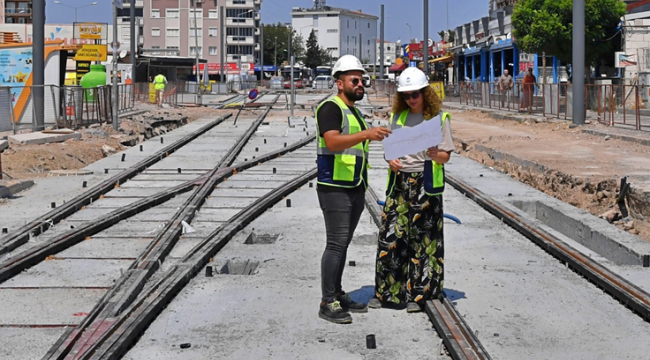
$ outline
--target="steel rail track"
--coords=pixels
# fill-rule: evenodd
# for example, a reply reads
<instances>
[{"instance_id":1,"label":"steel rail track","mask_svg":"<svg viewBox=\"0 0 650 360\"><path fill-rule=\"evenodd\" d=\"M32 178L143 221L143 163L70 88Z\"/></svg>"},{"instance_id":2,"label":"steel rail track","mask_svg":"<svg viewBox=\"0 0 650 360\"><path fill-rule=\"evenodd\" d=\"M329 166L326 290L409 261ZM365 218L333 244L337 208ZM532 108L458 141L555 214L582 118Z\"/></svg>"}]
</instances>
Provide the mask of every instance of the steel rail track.
<instances>
[{"instance_id":1,"label":"steel rail track","mask_svg":"<svg viewBox=\"0 0 650 360\"><path fill-rule=\"evenodd\" d=\"M647 321L650 321L650 295L642 289L583 254L560 239L540 228L530 220L520 217L510 211L499 202L451 175L446 175L446 181L452 186L467 197L474 201L486 210L522 234L550 254L593 283L598 287L603 289L617 300Z\"/></svg>"},{"instance_id":2,"label":"steel rail track","mask_svg":"<svg viewBox=\"0 0 650 360\"><path fill-rule=\"evenodd\" d=\"M425 310L430 320L433 324L438 334L442 339L449 353L454 360L489 360L491 358L473 331L472 331L453 305L444 292L442 301L434 300L425 302ZM378 203L379 198L372 188L368 187L365 198L365 205L374 221L377 226L381 228L383 210Z\"/></svg>"},{"instance_id":3,"label":"steel rail track","mask_svg":"<svg viewBox=\"0 0 650 360\"><path fill-rule=\"evenodd\" d=\"M194 194L201 194L189 199L184 206L175 215L172 222L168 223L163 233L158 235L147 250L132 265L111 290L108 295L106 294L78 327L67 332L51 350L47 358L56 358L70 350L66 346L77 342L84 331L90 329L91 332L99 331L107 320L117 315L134 300L146 283L158 268L165 256L169 253L180 236L181 230L181 221L190 222L198 208L216 185L229 177L247 169L301 148L314 140L315 135L303 139L286 147L273 151L255 159L250 160L230 168L221 168L221 166L230 166L263 120L269 110L268 107L264 114L259 117L237 143L221 161L215 169L220 169L219 172L203 178L202 190L197 188Z\"/></svg>"},{"instance_id":4,"label":"steel rail track","mask_svg":"<svg viewBox=\"0 0 650 360\"><path fill-rule=\"evenodd\" d=\"M105 319L90 330L100 330L87 342L78 347L73 347L74 343L60 340L57 344L63 351L51 351L44 359L120 359L152 322L156 317L207 263L219 251L242 229L269 208L316 176L317 170L313 168L268 193L252 204L242 210L222 225L216 229L182 258L180 264L175 265L165 272L162 278L144 292L121 313L114 317Z\"/></svg>"},{"instance_id":5,"label":"steel rail track","mask_svg":"<svg viewBox=\"0 0 650 360\"><path fill-rule=\"evenodd\" d=\"M65 218L80 210L85 206L98 199L103 195L154 164L163 159L206 132L228 119L232 114L222 116L179 140L158 151L152 155L110 178L101 182L82 194L69 201L57 208L39 217L5 236L0 245L0 255L10 252L29 241L30 237L36 236L42 233Z\"/></svg>"}]
</instances>

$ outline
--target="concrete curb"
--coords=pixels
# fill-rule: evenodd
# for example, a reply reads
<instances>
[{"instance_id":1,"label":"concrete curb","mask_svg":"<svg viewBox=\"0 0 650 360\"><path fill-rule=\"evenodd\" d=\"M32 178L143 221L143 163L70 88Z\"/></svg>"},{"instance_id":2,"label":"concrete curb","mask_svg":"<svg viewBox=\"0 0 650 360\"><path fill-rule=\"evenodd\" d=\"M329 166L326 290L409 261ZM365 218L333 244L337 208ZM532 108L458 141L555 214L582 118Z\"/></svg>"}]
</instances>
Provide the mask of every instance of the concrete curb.
<instances>
[{"instance_id":1,"label":"concrete curb","mask_svg":"<svg viewBox=\"0 0 650 360\"><path fill-rule=\"evenodd\" d=\"M459 110L473 110L480 111L497 120L506 120L515 121L522 123L526 121L537 122L553 122L564 123L570 120L550 118L540 115L534 115L523 113L514 113L502 110L496 109L485 108L459 104L455 103L443 102L443 108L451 108Z\"/></svg>"},{"instance_id":2,"label":"concrete curb","mask_svg":"<svg viewBox=\"0 0 650 360\"><path fill-rule=\"evenodd\" d=\"M4 184L0 184L0 198L5 198L10 197L33 186L34 182L31 180L26 180L22 181L11 181Z\"/></svg>"},{"instance_id":3,"label":"concrete curb","mask_svg":"<svg viewBox=\"0 0 650 360\"><path fill-rule=\"evenodd\" d=\"M650 146L650 138L644 138L637 136L631 135L615 134L600 130L590 129L582 129L583 133L591 135L604 137L608 136L611 138L629 142L637 143L646 146ZM629 130L631 131L638 132L637 130Z\"/></svg>"},{"instance_id":4,"label":"concrete curb","mask_svg":"<svg viewBox=\"0 0 650 360\"><path fill-rule=\"evenodd\" d=\"M2 151L7 148L8 148L8 141L6 140L0 140L0 151Z\"/></svg>"},{"instance_id":5,"label":"concrete curb","mask_svg":"<svg viewBox=\"0 0 650 360\"><path fill-rule=\"evenodd\" d=\"M70 139L81 139L82 136L81 133L61 134L44 134L39 132L37 133L29 133L13 135L8 137L9 143L14 144L28 145L31 144L41 144L63 142Z\"/></svg>"}]
</instances>

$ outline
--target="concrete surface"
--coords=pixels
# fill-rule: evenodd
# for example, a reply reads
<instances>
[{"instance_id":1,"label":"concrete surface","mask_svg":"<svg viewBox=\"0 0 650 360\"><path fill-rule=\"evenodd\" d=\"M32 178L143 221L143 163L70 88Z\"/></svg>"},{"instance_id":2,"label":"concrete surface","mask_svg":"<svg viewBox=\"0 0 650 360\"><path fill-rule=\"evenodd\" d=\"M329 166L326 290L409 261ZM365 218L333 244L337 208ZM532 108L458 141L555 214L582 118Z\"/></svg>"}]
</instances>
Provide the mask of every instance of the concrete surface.
<instances>
[{"instance_id":1,"label":"concrete surface","mask_svg":"<svg viewBox=\"0 0 650 360\"><path fill-rule=\"evenodd\" d=\"M28 189L34 185L34 181L30 180L18 180L20 181L12 180L9 181L5 180L0 180L0 198L6 198L14 196L20 192Z\"/></svg>"},{"instance_id":2,"label":"concrete surface","mask_svg":"<svg viewBox=\"0 0 650 360\"><path fill-rule=\"evenodd\" d=\"M8 137L8 142L11 144L19 144L23 145L36 144L41 144L63 142L70 139L81 139L82 136L81 133L59 134L46 134L39 132L34 133L28 133L12 135Z\"/></svg>"},{"instance_id":3,"label":"concrete surface","mask_svg":"<svg viewBox=\"0 0 650 360\"><path fill-rule=\"evenodd\" d=\"M6 140L0 140L0 151L1 151L7 148L8 146L8 141Z\"/></svg>"}]
</instances>

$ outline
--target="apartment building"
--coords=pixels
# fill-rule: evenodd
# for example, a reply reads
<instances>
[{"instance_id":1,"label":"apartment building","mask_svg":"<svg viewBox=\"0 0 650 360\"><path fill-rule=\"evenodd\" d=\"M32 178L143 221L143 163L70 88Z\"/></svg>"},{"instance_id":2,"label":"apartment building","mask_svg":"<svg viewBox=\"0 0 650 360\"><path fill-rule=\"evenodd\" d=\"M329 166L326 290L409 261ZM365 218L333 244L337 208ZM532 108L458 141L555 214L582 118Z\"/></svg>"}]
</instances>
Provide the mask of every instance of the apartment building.
<instances>
[{"instance_id":1,"label":"apartment building","mask_svg":"<svg viewBox=\"0 0 650 360\"><path fill-rule=\"evenodd\" d=\"M32 0L0 0L0 6L3 10L0 14L0 23L23 24L30 24L33 22L32 13Z\"/></svg>"},{"instance_id":2,"label":"apartment building","mask_svg":"<svg viewBox=\"0 0 650 360\"><path fill-rule=\"evenodd\" d=\"M260 49L260 16L259 11L262 0L206 0L200 1L186 0L144 0L143 15L144 19L143 34L144 46L149 55L175 55L185 57L194 57L198 53L201 59L206 59L210 75L218 75L220 67L221 32L219 7L224 6L225 12L224 24L225 32L224 56L229 72L249 71L252 75Z\"/></svg>"},{"instance_id":3,"label":"apartment building","mask_svg":"<svg viewBox=\"0 0 650 360\"><path fill-rule=\"evenodd\" d=\"M401 42L394 42L384 41L384 65L389 66L395 63L396 59L399 55L399 51L401 47ZM381 43L378 38L376 41L377 48L376 49L376 55L377 53L375 64L377 66L381 65L380 53Z\"/></svg>"},{"instance_id":4,"label":"apartment building","mask_svg":"<svg viewBox=\"0 0 650 360\"><path fill-rule=\"evenodd\" d=\"M144 4L144 0L136 0L134 9L135 13L135 33L133 37L131 36L130 27L130 15L131 11L130 6L130 0L118 0L122 2L122 9L117 9L117 28L118 42L120 42L120 46L119 51L123 50L130 51L130 45L132 38L136 40L136 47L144 47L144 38L143 34L144 30L144 20L143 16Z\"/></svg>"},{"instance_id":5,"label":"apartment building","mask_svg":"<svg viewBox=\"0 0 650 360\"><path fill-rule=\"evenodd\" d=\"M378 17L373 15L365 14L361 10L355 11L327 6L323 0L315 1L315 8L293 8L292 14L292 28L306 40L313 29L318 40L318 44L329 51L332 58L337 58L343 55L351 54L357 57L364 63L375 64L377 57L377 25Z\"/></svg>"}]
</instances>

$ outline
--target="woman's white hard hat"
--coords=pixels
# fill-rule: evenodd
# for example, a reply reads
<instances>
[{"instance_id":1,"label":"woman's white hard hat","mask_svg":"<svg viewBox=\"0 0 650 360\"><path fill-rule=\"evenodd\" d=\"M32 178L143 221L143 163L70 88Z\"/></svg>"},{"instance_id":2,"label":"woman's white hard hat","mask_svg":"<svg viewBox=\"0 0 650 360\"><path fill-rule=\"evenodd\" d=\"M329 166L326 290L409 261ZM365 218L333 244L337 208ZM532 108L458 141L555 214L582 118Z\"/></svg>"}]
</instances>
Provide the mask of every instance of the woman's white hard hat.
<instances>
[{"instance_id":1,"label":"woman's white hard hat","mask_svg":"<svg viewBox=\"0 0 650 360\"><path fill-rule=\"evenodd\" d=\"M397 92L403 92L414 91L422 89L430 85L424 72L415 67L409 67L402 72L399 78L398 88Z\"/></svg>"}]
</instances>

